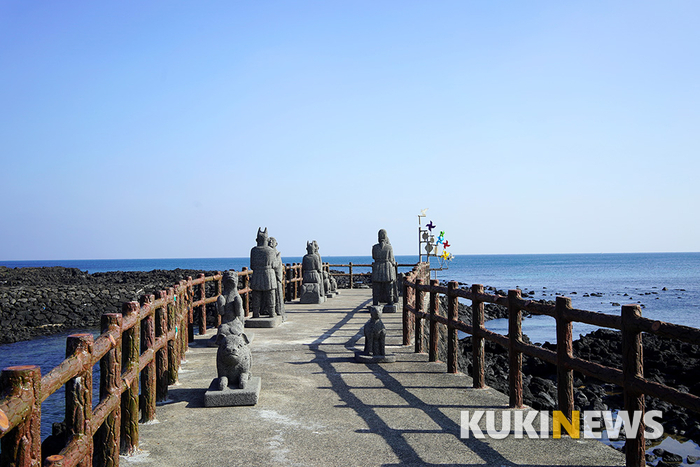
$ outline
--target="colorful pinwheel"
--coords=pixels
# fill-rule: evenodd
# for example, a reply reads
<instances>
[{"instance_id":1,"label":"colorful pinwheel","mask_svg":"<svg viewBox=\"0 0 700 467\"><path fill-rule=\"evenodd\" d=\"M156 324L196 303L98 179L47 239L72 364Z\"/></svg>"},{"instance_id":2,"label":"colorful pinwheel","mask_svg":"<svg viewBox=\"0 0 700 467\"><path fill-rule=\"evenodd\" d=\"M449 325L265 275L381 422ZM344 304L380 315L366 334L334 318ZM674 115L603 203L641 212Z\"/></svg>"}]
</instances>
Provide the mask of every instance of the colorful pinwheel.
<instances>
[{"instance_id":1,"label":"colorful pinwheel","mask_svg":"<svg viewBox=\"0 0 700 467\"><path fill-rule=\"evenodd\" d=\"M435 228L435 226L432 222L431 220L428 225L427 223L427 226L426 227L430 230L428 231L432 231L433 228Z\"/></svg>"},{"instance_id":2,"label":"colorful pinwheel","mask_svg":"<svg viewBox=\"0 0 700 467\"><path fill-rule=\"evenodd\" d=\"M446 239L443 243L443 248L448 248L450 246L447 240Z\"/></svg>"}]
</instances>

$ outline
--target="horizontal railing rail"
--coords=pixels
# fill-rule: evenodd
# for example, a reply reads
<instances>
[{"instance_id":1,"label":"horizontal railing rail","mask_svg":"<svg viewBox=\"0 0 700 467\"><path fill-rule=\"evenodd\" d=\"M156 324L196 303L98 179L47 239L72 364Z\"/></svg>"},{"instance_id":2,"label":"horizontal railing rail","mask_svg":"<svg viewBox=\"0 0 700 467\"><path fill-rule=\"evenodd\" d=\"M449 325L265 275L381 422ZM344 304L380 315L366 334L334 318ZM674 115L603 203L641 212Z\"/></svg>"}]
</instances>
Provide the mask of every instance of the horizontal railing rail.
<instances>
[{"instance_id":1,"label":"horizontal railing rail","mask_svg":"<svg viewBox=\"0 0 700 467\"><path fill-rule=\"evenodd\" d=\"M349 288L354 288L354 277L359 276L370 277L372 272L353 272L353 268L372 268L372 264L355 264L350 262L347 264L327 264L329 272L332 276L341 277L347 276L349 279ZM398 268L414 268L417 264L397 264L396 269L398 275ZM330 268L347 268L349 272L330 271Z\"/></svg>"},{"instance_id":2,"label":"horizontal railing rail","mask_svg":"<svg viewBox=\"0 0 700 467\"><path fill-rule=\"evenodd\" d=\"M105 313L101 320L101 335L95 338L90 334L74 334L67 338L66 359L42 377L40 367L28 365L5 368L0 375L0 465L27 466L117 465L120 454L132 454L138 447L138 424L154 420L157 402L167 400L169 385L177 382L179 368L189 343L193 341L195 324L199 329L199 335L207 332L207 305L215 303L222 292L222 272L211 276L199 275L196 280L189 277L170 288L122 305L122 313ZM66 426L69 441L60 453L41 456L41 403L64 386L66 390ZM283 284L286 301L296 300L300 294L301 280L301 263L285 266ZM250 278L252 271L245 267L237 273L246 317L250 314ZM92 409L92 368L100 363L100 392L98 404ZM213 292L207 297L207 283L214 283ZM221 325L221 317L216 313L216 325Z\"/></svg>"},{"instance_id":3,"label":"horizontal railing rail","mask_svg":"<svg viewBox=\"0 0 700 467\"><path fill-rule=\"evenodd\" d=\"M520 290L509 290L507 296L484 293L483 285L475 284L469 289L460 289L457 282L449 282L447 286L440 286L437 280L428 281L425 263L421 263L403 279L403 345L410 345L414 331L415 352L424 352L423 319L429 323L429 361L438 361L439 324L447 326L447 372L457 373L458 343L458 330L472 335L472 370L473 388L484 388L485 351L483 341L488 340L509 350L509 405L517 409L523 406L522 354L532 356L557 366L558 408L571 420L574 408L573 371L622 387L626 411L644 411L644 395L649 395L700 413L700 397L643 378L643 366L641 333L645 332L694 344L700 344L700 329L642 318L640 305L623 305L620 316L571 308L570 298L558 296L554 306L522 298ZM622 334L622 370L572 356L572 322L580 322L620 330ZM556 319L557 352L523 342L521 322L523 311L538 315L546 315ZM484 303L492 303L508 307L509 319L507 336L492 332L484 328ZM625 451L627 466L645 466L644 424L641 423L635 438L627 440ZM458 319L458 298L472 300L472 326ZM440 293L447 297L447 318L438 314ZM426 305L426 293L430 299Z\"/></svg>"}]
</instances>

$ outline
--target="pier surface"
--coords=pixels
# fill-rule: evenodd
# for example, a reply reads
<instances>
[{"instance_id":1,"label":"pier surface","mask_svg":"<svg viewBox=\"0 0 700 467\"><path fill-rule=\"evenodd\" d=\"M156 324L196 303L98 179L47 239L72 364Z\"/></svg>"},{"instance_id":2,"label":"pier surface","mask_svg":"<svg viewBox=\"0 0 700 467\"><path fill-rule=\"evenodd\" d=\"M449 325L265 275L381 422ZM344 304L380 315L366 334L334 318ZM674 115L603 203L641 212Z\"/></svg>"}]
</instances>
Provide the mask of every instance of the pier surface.
<instances>
[{"instance_id":1,"label":"pier surface","mask_svg":"<svg viewBox=\"0 0 700 467\"><path fill-rule=\"evenodd\" d=\"M341 294L318 305L286 304L287 322L273 329L248 329L252 334L253 375L261 377L262 387L258 405L245 407L204 407L204 395L216 373L216 348L206 346L215 331L195 338L182 366L179 383L170 387L169 402L157 407L158 422L140 426L140 454L121 458L121 465L178 466L288 465L299 466L446 465L538 466L543 465L624 465L624 455L594 439L516 439L512 433L505 439L460 439L461 410L508 410L508 397L492 389L473 390L471 378L463 374L447 374L445 363L429 362L426 354L414 354L412 347L402 347L401 313L382 316L387 329L387 351L397 354L397 362L386 364L362 364L354 362L354 352L363 349L362 327L370 317L366 308L371 302L371 291L366 289L341 290Z\"/></svg>"}]
</instances>

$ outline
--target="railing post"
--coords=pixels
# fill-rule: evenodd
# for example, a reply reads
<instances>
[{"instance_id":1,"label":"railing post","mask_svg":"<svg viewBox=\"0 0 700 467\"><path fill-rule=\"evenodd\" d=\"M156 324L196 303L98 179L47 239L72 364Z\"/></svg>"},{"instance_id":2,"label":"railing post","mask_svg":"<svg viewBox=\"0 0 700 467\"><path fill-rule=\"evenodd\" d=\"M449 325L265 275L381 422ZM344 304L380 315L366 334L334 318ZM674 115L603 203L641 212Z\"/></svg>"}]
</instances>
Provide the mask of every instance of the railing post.
<instances>
[{"instance_id":1,"label":"railing post","mask_svg":"<svg viewBox=\"0 0 700 467\"><path fill-rule=\"evenodd\" d=\"M101 318L101 333L108 332L112 335L116 334L118 338L114 339L112 348L100 361L100 401L111 395L119 395L121 382L122 344L121 330L122 326L122 315L115 313L104 313ZM119 445L121 418L121 408L118 404L116 409L108 415L96 434L95 445L95 465L109 467L116 467L119 462Z\"/></svg>"},{"instance_id":2,"label":"railing post","mask_svg":"<svg viewBox=\"0 0 700 467\"><path fill-rule=\"evenodd\" d=\"M518 289L508 291L508 300L509 322L508 332L509 344L509 406L513 408L522 408L523 404L522 354L521 352L516 349L516 342L522 342L521 311L517 303L521 298L521 291Z\"/></svg>"},{"instance_id":3,"label":"railing post","mask_svg":"<svg viewBox=\"0 0 700 467\"><path fill-rule=\"evenodd\" d=\"M354 285L353 284L353 263L351 262L349 262L349 288L352 289ZM407 344L406 344L404 345L409 345Z\"/></svg>"},{"instance_id":4,"label":"railing post","mask_svg":"<svg viewBox=\"0 0 700 467\"><path fill-rule=\"evenodd\" d=\"M245 317L248 317L250 314L250 291L248 291L240 298L242 298ZM245 275L243 275L243 284L242 289L249 289L250 277L247 273L248 268L243 266L242 271Z\"/></svg>"},{"instance_id":5,"label":"railing post","mask_svg":"<svg viewBox=\"0 0 700 467\"><path fill-rule=\"evenodd\" d=\"M174 337L168 341L168 364L169 384L173 384L177 383L180 364L181 362L180 352L181 348L181 339L182 329L177 310L177 306L175 302L175 291L172 287L168 289L168 303L167 307L168 317L168 333L174 331Z\"/></svg>"},{"instance_id":6,"label":"railing post","mask_svg":"<svg viewBox=\"0 0 700 467\"><path fill-rule=\"evenodd\" d=\"M429 362L437 362L439 355L439 323L435 320L435 316L439 314L439 297L438 292L434 291L431 287L437 287L439 283L438 279L434 279L429 281L431 288L429 298L429 311L431 316L429 330Z\"/></svg>"},{"instance_id":7,"label":"railing post","mask_svg":"<svg viewBox=\"0 0 700 467\"><path fill-rule=\"evenodd\" d=\"M448 284L448 315L447 338L448 349L447 360L447 373L458 373L458 330L450 323L454 323L458 321L458 298L455 294L455 290L459 287L457 281L450 281Z\"/></svg>"},{"instance_id":8,"label":"railing post","mask_svg":"<svg viewBox=\"0 0 700 467\"><path fill-rule=\"evenodd\" d=\"M141 385L140 405L141 413L141 422L148 422L155 419L156 399L156 363L154 357L142 370L140 379ZM154 299L154 295L143 295L140 300L141 306L145 308L147 316L141 321L141 346L140 353L143 354L149 350L152 350L155 344L155 321L151 304Z\"/></svg>"},{"instance_id":9,"label":"railing post","mask_svg":"<svg viewBox=\"0 0 700 467\"><path fill-rule=\"evenodd\" d=\"M558 406L560 411L566 416L569 421L573 421L572 418L574 406L573 379L573 371L567 368L567 363L569 359L573 357L572 334L572 323L566 317L566 311L571 309L571 299L566 297L557 296L555 308L556 320L557 350L557 374Z\"/></svg>"},{"instance_id":10,"label":"railing post","mask_svg":"<svg viewBox=\"0 0 700 467\"><path fill-rule=\"evenodd\" d=\"M188 320L188 343L194 342L194 311L193 304L194 292L194 288L192 284L192 277L188 275L186 287L187 291L186 297L187 301L186 305Z\"/></svg>"},{"instance_id":11,"label":"railing post","mask_svg":"<svg viewBox=\"0 0 700 467\"><path fill-rule=\"evenodd\" d=\"M222 295L222 273L221 271L217 271L217 275L221 277L216 281L216 294L217 298ZM216 319L216 324L217 330L221 323L221 315L217 313L215 313Z\"/></svg>"},{"instance_id":12,"label":"railing post","mask_svg":"<svg viewBox=\"0 0 700 467\"><path fill-rule=\"evenodd\" d=\"M624 408L628 413L631 421L635 411L641 412L639 424L635 438L627 438L625 445L626 466L645 466L645 425L643 420L645 409L644 395L634 390L630 389L632 381L637 377L643 377L643 357L642 334L634 326L635 320L641 316L641 309L639 305L622 305L622 368L624 385L623 389L624 401ZM633 433L627 433L628 437Z\"/></svg>"},{"instance_id":13,"label":"railing post","mask_svg":"<svg viewBox=\"0 0 700 467\"><path fill-rule=\"evenodd\" d=\"M405 346L410 345L411 335L411 314L408 308L409 304L408 289L409 291L408 283L408 279L404 278L402 285L404 293L402 301L403 309L403 314L402 318L403 326L403 339L402 344Z\"/></svg>"},{"instance_id":14,"label":"railing post","mask_svg":"<svg viewBox=\"0 0 700 467\"><path fill-rule=\"evenodd\" d=\"M167 293L163 290L159 290L156 295L158 300L166 303L155 310L156 338L158 340L166 339L166 344L157 351L155 356L156 368L156 401L159 402L167 400L168 392L168 388L170 377L168 373L169 368L168 359L168 347L167 343L168 325L167 300Z\"/></svg>"},{"instance_id":15,"label":"railing post","mask_svg":"<svg viewBox=\"0 0 700 467\"><path fill-rule=\"evenodd\" d=\"M188 301L188 295L187 280L181 280L178 285L175 299L177 300L177 312L179 316L179 320L181 321L181 333L180 352L181 361L185 360L185 354L188 349L188 345L190 341L190 335L193 333L191 324L189 321L189 313L187 305Z\"/></svg>"},{"instance_id":16,"label":"railing post","mask_svg":"<svg viewBox=\"0 0 700 467\"><path fill-rule=\"evenodd\" d=\"M0 439L0 465L4 466L31 467L40 467L42 462L41 457L41 372L39 367L34 365L25 365L5 368L0 376L0 392L9 391L18 398L22 393L26 394L30 409L24 421L17 426ZM9 423L4 419L4 423Z\"/></svg>"},{"instance_id":17,"label":"railing post","mask_svg":"<svg viewBox=\"0 0 700 467\"><path fill-rule=\"evenodd\" d=\"M484 303L478 300L472 300L472 326L473 330L472 341L472 357L473 367L472 376L474 388L480 389L485 387L485 349L484 340L481 332L484 327ZM474 295L483 293L484 289L483 285L479 284L472 284L472 292Z\"/></svg>"},{"instance_id":18,"label":"railing post","mask_svg":"<svg viewBox=\"0 0 700 467\"><path fill-rule=\"evenodd\" d=\"M415 343L414 350L416 353L420 353L424 352L424 330L423 319L416 313L414 317ZM416 312L422 312L424 308L424 302L425 292L417 288L423 283L422 279L415 279L416 284L415 305Z\"/></svg>"},{"instance_id":19,"label":"railing post","mask_svg":"<svg viewBox=\"0 0 700 467\"><path fill-rule=\"evenodd\" d=\"M77 355L83 365L83 372L65 383L65 415L66 428L69 439L72 437L74 441L79 440L81 457L75 465L87 467L92 466L93 446L93 434L90 429L90 421L92 417L92 367L90 363L94 339L92 334L75 334L68 336L66 343L66 358Z\"/></svg>"},{"instance_id":20,"label":"railing post","mask_svg":"<svg viewBox=\"0 0 700 467\"><path fill-rule=\"evenodd\" d=\"M197 308L199 308L199 320L198 324L199 328L199 335L205 335L207 330L206 311L206 306L207 305L203 304ZM205 287L205 283L203 282L198 286L199 296L198 300L204 300L206 297ZM198 279L205 279L205 274L203 273L198 274Z\"/></svg>"},{"instance_id":21,"label":"railing post","mask_svg":"<svg viewBox=\"0 0 700 467\"><path fill-rule=\"evenodd\" d=\"M290 302L293 300L293 291L292 291L294 284L292 281L293 277L293 270L291 267L290 263L286 263L285 268L286 287L285 288L285 301Z\"/></svg>"},{"instance_id":22,"label":"railing post","mask_svg":"<svg viewBox=\"0 0 700 467\"><path fill-rule=\"evenodd\" d=\"M122 333L123 369L122 377L125 381L126 389L122 394L121 407L122 418L120 444L120 455L130 455L138 450L139 380L139 364L140 322L137 318L135 325ZM129 320L135 313L138 317L139 309L138 302L133 301L122 304L122 313L125 319Z\"/></svg>"}]
</instances>

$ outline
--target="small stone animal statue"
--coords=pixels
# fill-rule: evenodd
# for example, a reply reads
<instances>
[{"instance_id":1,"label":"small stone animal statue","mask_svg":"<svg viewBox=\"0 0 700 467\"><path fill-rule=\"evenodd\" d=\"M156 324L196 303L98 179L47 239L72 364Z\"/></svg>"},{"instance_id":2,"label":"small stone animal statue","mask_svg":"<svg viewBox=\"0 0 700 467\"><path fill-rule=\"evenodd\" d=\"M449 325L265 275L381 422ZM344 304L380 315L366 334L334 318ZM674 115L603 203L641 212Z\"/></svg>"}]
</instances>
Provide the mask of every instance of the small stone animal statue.
<instances>
[{"instance_id":1,"label":"small stone animal statue","mask_svg":"<svg viewBox=\"0 0 700 467\"><path fill-rule=\"evenodd\" d=\"M238 334L234 333L219 332L217 339L218 348L217 355L218 390L223 390L228 387L234 388L245 389L247 383L250 378L251 362L251 353L248 345L249 341L245 333Z\"/></svg>"},{"instance_id":2,"label":"small stone animal statue","mask_svg":"<svg viewBox=\"0 0 700 467\"><path fill-rule=\"evenodd\" d=\"M379 306L370 306L371 319L364 325L365 347L364 353L367 355L380 356L385 355L385 347L386 329L381 319L382 313L382 308Z\"/></svg>"}]
</instances>

